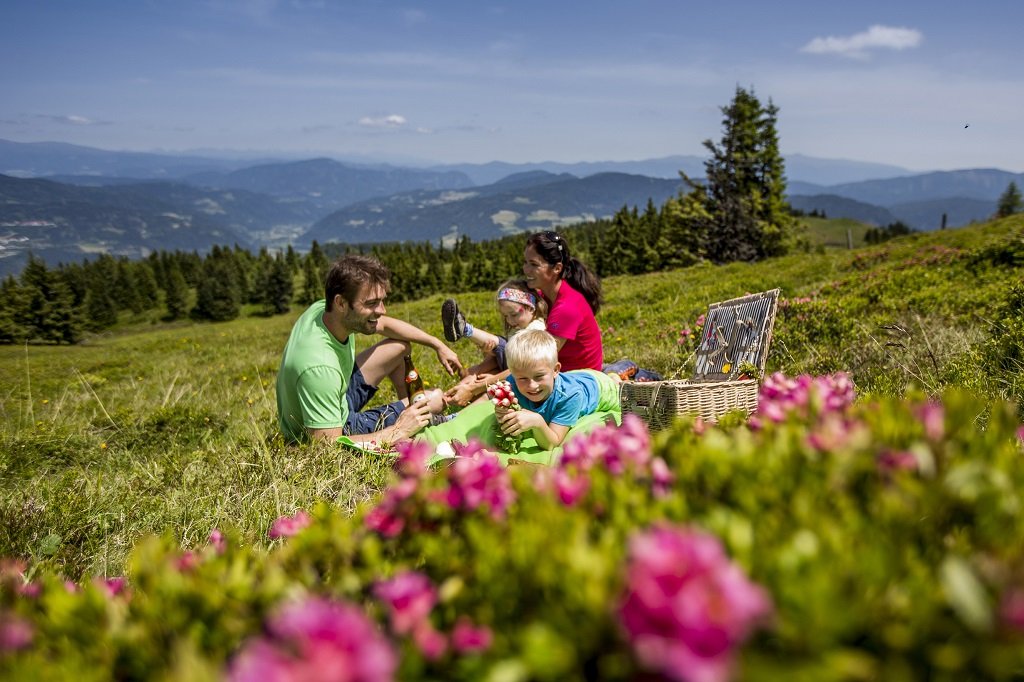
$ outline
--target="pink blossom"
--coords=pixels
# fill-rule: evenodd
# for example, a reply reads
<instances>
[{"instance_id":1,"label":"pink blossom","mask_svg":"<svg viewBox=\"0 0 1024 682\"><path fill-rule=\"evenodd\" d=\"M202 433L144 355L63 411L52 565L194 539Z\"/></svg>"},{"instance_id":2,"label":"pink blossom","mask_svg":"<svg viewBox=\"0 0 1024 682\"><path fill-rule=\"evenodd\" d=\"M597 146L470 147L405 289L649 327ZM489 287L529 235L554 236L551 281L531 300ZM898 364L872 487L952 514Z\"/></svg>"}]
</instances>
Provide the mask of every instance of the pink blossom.
<instances>
[{"instance_id":1,"label":"pink blossom","mask_svg":"<svg viewBox=\"0 0 1024 682\"><path fill-rule=\"evenodd\" d=\"M435 629L430 622L425 620L417 624L413 630L412 637L414 643L418 650L429 660L433 661L439 659L447 651L448 641L445 635Z\"/></svg>"},{"instance_id":2,"label":"pink blossom","mask_svg":"<svg viewBox=\"0 0 1024 682\"><path fill-rule=\"evenodd\" d=\"M1024 442L1024 425L1020 425L1022 426L1019 426L1016 432L1017 437L1019 441Z\"/></svg>"},{"instance_id":3,"label":"pink blossom","mask_svg":"<svg viewBox=\"0 0 1024 682\"><path fill-rule=\"evenodd\" d=\"M589 479L587 475L583 473L571 473L563 469L559 469L554 474L554 484L560 501L566 506L574 506L586 493L589 489Z\"/></svg>"},{"instance_id":4,"label":"pink blossom","mask_svg":"<svg viewBox=\"0 0 1024 682\"><path fill-rule=\"evenodd\" d=\"M493 643L493 632L487 626L475 626L469 618L462 616L457 620L451 636L452 646L457 652L462 654L486 651Z\"/></svg>"},{"instance_id":5,"label":"pink blossom","mask_svg":"<svg viewBox=\"0 0 1024 682\"><path fill-rule=\"evenodd\" d=\"M39 583L27 582L19 586L17 591L19 595L32 599L36 598L40 595L42 588Z\"/></svg>"},{"instance_id":6,"label":"pink blossom","mask_svg":"<svg viewBox=\"0 0 1024 682\"><path fill-rule=\"evenodd\" d=\"M934 443L941 441L944 435L944 409L941 404L933 402L929 402L920 406L917 411L917 415L923 425L926 438L930 441Z\"/></svg>"},{"instance_id":7,"label":"pink blossom","mask_svg":"<svg viewBox=\"0 0 1024 682\"><path fill-rule=\"evenodd\" d=\"M916 471L918 468L918 460L914 453L909 451L905 451L885 450L879 454L876 460L877 465L880 470L885 473L890 473L898 471Z\"/></svg>"},{"instance_id":8,"label":"pink blossom","mask_svg":"<svg viewBox=\"0 0 1024 682\"><path fill-rule=\"evenodd\" d=\"M396 443L395 448L398 453L398 458L394 467L402 477L411 478L420 478L428 471L428 462L432 454L429 444L424 441L417 441L407 440Z\"/></svg>"},{"instance_id":9,"label":"pink blossom","mask_svg":"<svg viewBox=\"0 0 1024 682\"><path fill-rule=\"evenodd\" d=\"M806 417L811 415L845 411L855 400L855 387L847 374L841 373L816 377L801 375L793 379L778 372L765 379L760 391L756 417L773 422L781 422L790 414Z\"/></svg>"},{"instance_id":10,"label":"pink blossom","mask_svg":"<svg viewBox=\"0 0 1024 682\"><path fill-rule=\"evenodd\" d=\"M657 457L651 460L651 471L653 483L653 488L656 495L663 496L668 494L675 479L674 475L663 458Z\"/></svg>"},{"instance_id":11,"label":"pink blossom","mask_svg":"<svg viewBox=\"0 0 1024 682\"><path fill-rule=\"evenodd\" d=\"M1012 588L1003 594L999 609L1000 619L1005 625L1019 633L1024 633L1024 589L1020 588Z\"/></svg>"},{"instance_id":12,"label":"pink blossom","mask_svg":"<svg viewBox=\"0 0 1024 682\"><path fill-rule=\"evenodd\" d=\"M34 636L34 631L30 622L13 613L0 612L0 653L10 652L22 650L30 646Z\"/></svg>"},{"instance_id":13,"label":"pink blossom","mask_svg":"<svg viewBox=\"0 0 1024 682\"><path fill-rule=\"evenodd\" d=\"M349 682L385 682L393 679L397 665L397 657L391 645L358 608L348 604L315 597L283 607L266 622L267 635L249 640L231 664L228 678L233 682L293 682L297 680L312 682L332 682L338 680Z\"/></svg>"},{"instance_id":14,"label":"pink blossom","mask_svg":"<svg viewBox=\"0 0 1024 682\"><path fill-rule=\"evenodd\" d=\"M507 508L516 500L506 468L502 467L497 456L484 452L478 452L472 457L457 457L452 465L446 469L446 474L448 487L445 496L445 501L450 508L458 510L473 510L483 506L489 510L492 518L499 519L504 518Z\"/></svg>"},{"instance_id":15,"label":"pink blossom","mask_svg":"<svg viewBox=\"0 0 1024 682\"><path fill-rule=\"evenodd\" d=\"M180 572L188 572L194 569L199 562L198 557L193 551L184 551L175 561L175 567Z\"/></svg>"},{"instance_id":16,"label":"pink blossom","mask_svg":"<svg viewBox=\"0 0 1024 682\"><path fill-rule=\"evenodd\" d=\"M212 546L217 555L222 555L226 549L226 540L224 537L222 532L218 529L214 528L210 533L208 537L208 542L210 546Z\"/></svg>"},{"instance_id":17,"label":"pink blossom","mask_svg":"<svg viewBox=\"0 0 1024 682\"><path fill-rule=\"evenodd\" d=\"M626 587L619 613L621 622L638 661L645 668L680 682L716 682L729 678L736 649L771 611L770 599L763 589L750 581L738 566L730 561L716 538L700 531L661 526L631 538L626 577Z\"/></svg>"},{"instance_id":18,"label":"pink blossom","mask_svg":"<svg viewBox=\"0 0 1024 682\"><path fill-rule=\"evenodd\" d=\"M374 596L388 607L391 630L396 634L407 634L422 622L426 621L437 600L437 592L430 580L426 575L416 571L404 571L385 581L377 583L373 589Z\"/></svg>"},{"instance_id":19,"label":"pink blossom","mask_svg":"<svg viewBox=\"0 0 1024 682\"><path fill-rule=\"evenodd\" d=\"M116 577L104 578L99 577L94 580L95 584L109 596L114 597L124 594L127 589L127 579L121 575Z\"/></svg>"},{"instance_id":20,"label":"pink blossom","mask_svg":"<svg viewBox=\"0 0 1024 682\"><path fill-rule=\"evenodd\" d=\"M67 579L64 583L64 587L66 592L72 594L78 593L81 590L78 584Z\"/></svg>"},{"instance_id":21,"label":"pink blossom","mask_svg":"<svg viewBox=\"0 0 1024 682\"><path fill-rule=\"evenodd\" d=\"M418 486L418 479L404 479L387 489L379 503L366 514L364 521L367 527L386 538L393 538L401 534L406 524L406 520L403 509L405 505L403 503L414 494Z\"/></svg>"},{"instance_id":22,"label":"pink blossom","mask_svg":"<svg viewBox=\"0 0 1024 682\"><path fill-rule=\"evenodd\" d=\"M703 327L705 323L706 319L706 315L701 313L696 319L694 324L698 327Z\"/></svg>"},{"instance_id":23,"label":"pink blossom","mask_svg":"<svg viewBox=\"0 0 1024 682\"><path fill-rule=\"evenodd\" d=\"M309 526L312 522L311 516L304 510L299 510L292 516L284 515L275 520L268 531L269 538L273 540L293 536L303 529Z\"/></svg>"}]
</instances>

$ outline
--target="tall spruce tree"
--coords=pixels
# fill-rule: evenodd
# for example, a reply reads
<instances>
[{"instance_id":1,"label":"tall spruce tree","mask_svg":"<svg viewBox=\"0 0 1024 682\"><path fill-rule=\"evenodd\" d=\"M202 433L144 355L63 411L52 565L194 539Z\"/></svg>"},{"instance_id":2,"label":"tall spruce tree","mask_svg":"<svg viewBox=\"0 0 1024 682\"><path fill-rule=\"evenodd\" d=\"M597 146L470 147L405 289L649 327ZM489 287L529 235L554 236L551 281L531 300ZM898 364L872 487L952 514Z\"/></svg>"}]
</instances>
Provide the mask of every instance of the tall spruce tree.
<instances>
[{"instance_id":1,"label":"tall spruce tree","mask_svg":"<svg viewBox=\"0 0 1024 682\"><path fill-rule=\"evenodd\" d=\"M189 287L176 261L169 258L164 268L167 285L165 289L165 306L167 310L167 317L172 320L179 319L185 316L189 308Z\"/></svg>"},{"instance_id":2,"label":"tall spruce tree","mask_svg":"<svg viewBox=\"0 0 1024 682\"><path fill-rule=\"evenodd\" d=\"M778 109L773 103L763 106L753 92L737 87L733 101L721 110L723 114L723 135L719 145L708 139L704 143L711 156L705 163L706 183L703 187L683 176L693 189L693 199L703 202L707 220L697 230L706 234L706 254L713 262L750 261L785 253L793 236L795 223L785 199L786 184L783 159L780 154L776 128Z\"/></svg>"},{"instance_id":3,"label":"tall spruce tree","mask_svg":"<svg viewBox=\"0 0 1024 682\"><path fill-rule=\"evenodd\" d=\"M1024 207L1024 200L1022 200L1022 195L1015 182L1011 181L1004 192L998 199L996 217L999 218L1007 217L1021 211Z\"/></svg>"},{"instance_id":4,"label":"tall spruce tree","mask_svg":"<svg viewBox=\"0 0 1024 682\"><path fill-rule=\"evenodd\" d=\"M196 303L191 312L193 318L214 321L224 321L235 319L240 313L242 296L239 286L237 265L230 250L214 248L203 263L200 278L196 288Z\"/></svg>"},{"instance_id":5,"label":"tall spruce tree","mask_svg":"<svg viewBox=\"0 0 1024 682\"><path fill-rule=\"evenodd\" d=\"M292 269L286 257L279 253L270 265L263 294L263 311L267 314L281 314L289 311L292 298L294 286L293 282Z\"/></svg>"}]
</instances>

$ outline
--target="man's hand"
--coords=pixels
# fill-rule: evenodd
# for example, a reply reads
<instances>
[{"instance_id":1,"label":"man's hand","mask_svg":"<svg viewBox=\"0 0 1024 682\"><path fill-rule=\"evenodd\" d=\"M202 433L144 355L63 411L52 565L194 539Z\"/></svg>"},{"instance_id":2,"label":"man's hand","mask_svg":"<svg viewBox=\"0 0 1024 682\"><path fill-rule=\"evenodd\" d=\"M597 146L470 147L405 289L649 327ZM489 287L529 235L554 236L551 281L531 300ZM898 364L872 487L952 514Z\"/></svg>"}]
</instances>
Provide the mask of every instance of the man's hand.
<instances>
[{"instance_id":1,"label":"man's hand","mask_svg":"<svg viewBox=\"0 0 1024 682\"><path fill-rule=\"evenodd\" d=\"M393 427L394 441L406 440L421 430L429 424L432 414L428 400L414 402L401 412Z\"/></svg>"},{"instance_id":2,"label":"man's hand","mask_svg":"<svg viewBox=\"0 0 1024 682\"><path fill-rule=\"evenodd\" d=\"M492 375L480 374L470 374L465 377L457 384L449 389L445 393L445 398L449 404L455 404L463 408L484 393L487 384Z\"/></svg>"},{"instance_id":3,"label":"man's hand","mask_svg":"<svg viewBox=\"0 0 1024 682\"><path fill-rule=\"evenodd\" d=\"M462 377L466 375L466 371L463 367L456 353L446 345L442 343L436 348L436 352L439 362L448 374L452 376L457 373Z\"/></svg>"}]
</instances>

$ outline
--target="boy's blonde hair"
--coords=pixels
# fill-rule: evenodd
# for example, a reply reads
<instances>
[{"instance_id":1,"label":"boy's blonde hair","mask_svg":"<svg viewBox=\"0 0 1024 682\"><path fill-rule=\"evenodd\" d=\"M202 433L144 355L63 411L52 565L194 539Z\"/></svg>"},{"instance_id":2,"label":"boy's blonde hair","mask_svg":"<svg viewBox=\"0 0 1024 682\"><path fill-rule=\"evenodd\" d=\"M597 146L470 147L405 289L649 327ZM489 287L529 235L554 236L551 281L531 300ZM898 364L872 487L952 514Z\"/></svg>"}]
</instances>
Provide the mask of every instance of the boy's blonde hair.
<instances>
[{"instance_id":1,"label":"boy's blonde hair","mask_svg":"<svg viewBox=\"0 0 1024 682\"><path fill-rule=\"evenodd\" d=\"M555 338L545 330L528 329L518 333L508 341L505 349L506 363L509 369L513 371L525 369L543 363L553 368L558 362L558 347Z\"/></svg>"}]
</instances>

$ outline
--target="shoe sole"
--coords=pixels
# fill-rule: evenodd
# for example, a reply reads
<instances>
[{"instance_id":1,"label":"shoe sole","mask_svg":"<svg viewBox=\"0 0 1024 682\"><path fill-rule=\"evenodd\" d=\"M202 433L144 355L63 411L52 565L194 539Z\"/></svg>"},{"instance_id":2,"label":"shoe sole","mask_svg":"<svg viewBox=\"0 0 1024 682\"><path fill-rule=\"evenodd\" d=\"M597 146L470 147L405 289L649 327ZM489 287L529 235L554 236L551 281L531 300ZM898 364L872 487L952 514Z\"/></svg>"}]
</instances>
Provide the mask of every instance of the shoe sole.
<instances>
[{"instance_id":1,"label":"shoe sole","mask_svg":"<svg viewBox=\"0 0 1024 682\"><path fill-rule=\"evenodd\" d=\"M460 338L458 331L455 327L459 312L458 305L454 299L446 299L442 305L442 317L443 333L446 340L450 342L455 342Z\"/></svg>"}]
</instances>

